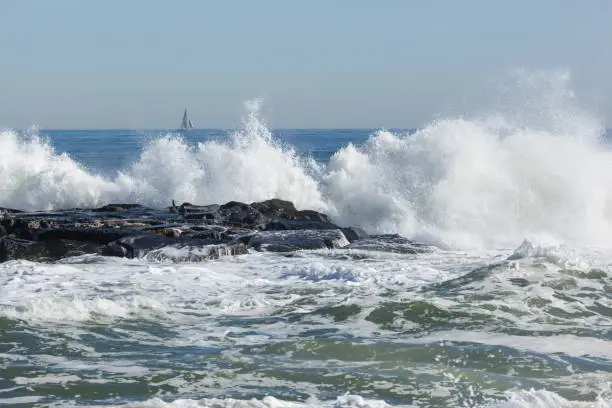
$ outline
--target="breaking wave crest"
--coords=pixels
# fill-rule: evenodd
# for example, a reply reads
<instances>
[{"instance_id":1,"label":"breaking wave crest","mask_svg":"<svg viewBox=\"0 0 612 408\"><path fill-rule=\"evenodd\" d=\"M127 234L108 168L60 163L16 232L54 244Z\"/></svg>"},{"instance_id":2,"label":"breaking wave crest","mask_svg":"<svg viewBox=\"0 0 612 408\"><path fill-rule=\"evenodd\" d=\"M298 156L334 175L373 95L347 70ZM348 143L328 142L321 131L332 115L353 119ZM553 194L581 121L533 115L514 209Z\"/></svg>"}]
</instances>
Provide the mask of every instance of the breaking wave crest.
<instances>
[{"instance_id":1,"label":"breaking wave crest","mask_svg":"<svg viewBox=\"0 0 612 408\"><path fill-rule=\"evenodd\" d=\"M65 154L57 154L49 143L36 135L25 138L11 131L0 132L0 177L1 205L29 209L50 209L93 206L110 202L136 202L155 207L166 207L173 199L195 203L215 203L233 200L254 201L277 197L293 200L300 207L325 208L317 183L309 174L310 168L314 163L300 158L294 150L281 147L258 115L258 105L250 106L242 128L231 135L227 143L209 141L192 148L180 137L170 134L153 141L145 147L139 158L128 170L120 172L112 179L93 174Z\"/></svg>"},{"instance_id":2,"label":"breaking wave crest","mask_svg":"<svg viewBox=\"0 0 612 408\"><path fill-rule=\"evenodd\" d=\"M90 206L119 201L137 202L156 207L167 206L172 199L205 204L236 200L249 202L277 197L293 201L300 208L311 208L329 213L339 223L355 225L376 232L398 232L408 236L433 237L455 246L515 244L525 239L568 242L582 244L610 242L612 228L612 153L602 143L603 127L596 117L580 109L569 86L569 76L565 73L536 72L519 74L516 88L521 97L511 108L470 118L464 117L435 121L413 133L395 133L380 129L362 147L349 144L336 152L328 164L318 164L275 140L258 113L257 103L250 106L242 127L225 141L205 141L192 148L177 135L166 135L148 144L137 161L111 178L91 173L69 157L55 152L49 143L36 136L25 138L11 131L0 132L0 204L8 207L43 209Z\"/></svg>"}]
</instances>

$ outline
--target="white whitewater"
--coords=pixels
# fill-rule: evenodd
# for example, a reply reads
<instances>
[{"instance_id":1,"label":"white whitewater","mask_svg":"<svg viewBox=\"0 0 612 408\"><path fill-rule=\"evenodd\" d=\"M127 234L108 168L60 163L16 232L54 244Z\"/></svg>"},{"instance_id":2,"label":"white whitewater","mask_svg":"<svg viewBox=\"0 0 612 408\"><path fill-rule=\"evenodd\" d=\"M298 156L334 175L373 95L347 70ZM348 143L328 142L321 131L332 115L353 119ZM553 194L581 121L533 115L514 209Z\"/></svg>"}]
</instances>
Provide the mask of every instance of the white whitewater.
<instances>
[{"instance_id":1,"label":"white whitewater","mask_svg":"<svg viewBox=\"0 0 612 408\"><path fill-rule=\"evenodd\" d=\"M321 401L314 399L306 403L298 403L280 400L273 397L267 397L262 400L209 399L197 400L185 399L167 403L158 398L145 402L112 407L115 408L320 408L413 408L415 405L391 405L379 400L369 400L353 395L345 395L334 401ZM553 393L545 391L530 391L509 393L507 402L482 405L471 405L475 408L597 408L608 408L612 406L610 402L603 400L594 403L578 402L569 401Z\"/></svg>"},{"instance_id":2,"label":"white whitewater","mask_svg":"<svg viewBox=\"0 0 612 408\"><path fill-rule=\"evenodd\" d=\"M508 113L498 112L482 117L439 120L424 127L415 134L397 134L383 130L376 132L361 148L350 145L338 151L327 166L320 166L275 141L259 115L257 104L251 104L243 126L225 142L208 141L191 148L181 138L169 135L151 142L131 168L111 179L90 173L67 156L58 154L45 142L36 137L23 139L11 131L0 132L0 188L3 206L38 209L96 205L114 201L140 202L155 207L167 206L171 199L205 204L238 200L248 202L276 197L294 201L299 208L310 208L330 213L338 222L360 226L372 232L398 232L408 236L428 237L458 247L489 245L514 245L526 238L583 245L604 245L612 242L612 153L602 142L603 127L597 118L580 109L570 89L567 74L531 74L520 84L526 110L516 108Z\"/></svg>"}]
</instances>

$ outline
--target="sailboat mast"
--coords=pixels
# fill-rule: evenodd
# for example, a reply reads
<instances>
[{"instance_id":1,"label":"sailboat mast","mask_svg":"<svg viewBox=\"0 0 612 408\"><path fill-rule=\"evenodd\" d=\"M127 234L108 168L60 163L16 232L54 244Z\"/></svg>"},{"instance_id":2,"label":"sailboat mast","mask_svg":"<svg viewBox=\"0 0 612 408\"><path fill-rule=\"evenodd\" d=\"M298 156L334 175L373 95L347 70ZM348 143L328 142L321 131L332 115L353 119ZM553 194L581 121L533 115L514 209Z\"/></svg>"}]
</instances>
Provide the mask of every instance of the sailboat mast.
<instances>
[{"instance_id":1,"label":"sailboat mast","mask_svg":"<svg viewBox=\"0 0 612 408\"><path fill-rule=\"evenodd\" d=\"M187 109L186 110L185 108L184 113L181 123L181 129L185 130L186 129L190 129L194 128L194 126L191 120L188 118Z\"/></svg>"}]
</instances>

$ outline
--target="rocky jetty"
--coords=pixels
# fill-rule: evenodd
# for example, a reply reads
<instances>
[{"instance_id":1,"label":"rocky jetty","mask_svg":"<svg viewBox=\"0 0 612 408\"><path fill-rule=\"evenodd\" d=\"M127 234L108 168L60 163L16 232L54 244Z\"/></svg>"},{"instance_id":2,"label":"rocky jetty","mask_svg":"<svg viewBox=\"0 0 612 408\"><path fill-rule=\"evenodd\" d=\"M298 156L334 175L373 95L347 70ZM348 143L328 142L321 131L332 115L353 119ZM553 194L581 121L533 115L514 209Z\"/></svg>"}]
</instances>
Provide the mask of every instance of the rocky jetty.
<instances>
[{"instance_id":1,"label":"rocky jetty","mask_svg":"<svg viewBox=\"0 0 612 408\"><path fill-rule=\"evenodd\" d=\"M71 209L43 212L29 212L7 208L0 208L0 262L18 259L51 262L67 257L88 254L129 258L142 257L154 259L172 258L172 254L180 252L185 260L194 261L219 258L219 256L245 254L248 250L284 252L307 249L337 248L346 247L362 239L365 247L369 247L368 236L362 229L352 227L344 228L333 223L327 215L311 210L298 211L291 202L275 199L248 204L234 201L221 205L195 205L187 203L161 210L145 207L138 204L111 204L91 209Z\"/></svg>"}]
</instances>

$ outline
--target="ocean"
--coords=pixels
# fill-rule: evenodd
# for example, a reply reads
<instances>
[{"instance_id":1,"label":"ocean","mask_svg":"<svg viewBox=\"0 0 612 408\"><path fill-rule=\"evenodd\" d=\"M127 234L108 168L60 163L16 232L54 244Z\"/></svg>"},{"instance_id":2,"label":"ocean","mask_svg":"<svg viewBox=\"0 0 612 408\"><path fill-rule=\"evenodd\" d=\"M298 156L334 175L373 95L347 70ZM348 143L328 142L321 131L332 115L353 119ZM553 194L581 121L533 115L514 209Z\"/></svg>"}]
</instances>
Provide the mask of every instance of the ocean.
<instances>
[{"instance_id":1,"label":"ocean","mask_svg":"<svg viewBox=\"0 0 612 408\"><path fill-rule=\"evenodd\" d=\"M391 407L612 407L612 153L597 117L566 102L545 101L551 112L519 116L514 112L442 119L413 130L269 130L257 109L246 113L242 126L234 130L195 130L183 133L172 130L5 130L0 133L0 206L44 211L115 203L138 203L157 208L182 203L205 204L280 198L294 202L297 208L325 212L339 225L360 227L373 234L398 234L426 246L426 251L413 251L401 238L358 249L306 250L288 253L256 252L201 262L81 255L47 263L13 260L0 264L0 405L15 407L216 407L220 408Z\"/></svg>"}]
</instances>

